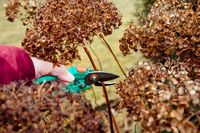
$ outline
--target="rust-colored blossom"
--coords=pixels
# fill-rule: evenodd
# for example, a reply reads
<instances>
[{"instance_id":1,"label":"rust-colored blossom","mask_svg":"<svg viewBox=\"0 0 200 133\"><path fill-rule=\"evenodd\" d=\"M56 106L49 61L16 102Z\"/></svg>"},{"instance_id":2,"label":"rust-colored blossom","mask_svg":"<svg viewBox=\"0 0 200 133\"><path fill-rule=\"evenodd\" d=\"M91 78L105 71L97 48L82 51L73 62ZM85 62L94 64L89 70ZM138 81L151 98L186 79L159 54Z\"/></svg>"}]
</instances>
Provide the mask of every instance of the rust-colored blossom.
<instances>
[{"instance_id":1,"label":"rust-colored blossom","mask_svg":"<svg viewBox=\"0 0 200 133\"><path fill-rule=\"evenodd\" d=\"M118 28L121 24L121 16L118 10L113 3L109 2L106 0L45 0L39 3L37 0L32 0L26 4L26 0L18 1L18 3L23 10L16 11L11 6L7 5L7 9L11 13L7 13L7 17L14 18L12 14L16 14L17 11L19 13L26 12L26 16L20 15L21 19L24 24L30 25L30 27L27 31L24 39L21 45L33 56L56 63L69 64L75 59L79 59L78 51L77 50L77 46L82 45L86 43L90 44L93 40L94 36L101 34L105 36L112 34L113 30ZM27 7L30 7L30 2L34 3L32 7L27 9ZM9 0L12 1L16 1L18 0ZM18 5L12 4L16 6Z\"/></svg>"},{"instance_id":2,"label":"rust-colored blossom","mask_svg":"<svg viewBox=\"0 0 200 133\"><path fill-rule=\"evenodd\" d=\"M174 59L178 58L182 61L187 62L194 68L200 68L200 53L199 49L200 37L200 19L199 15L200 11L200 2L195 0L191 1L179 0L157 0L153 5L148 15L147 20L144 26L139 27L132 24L129 27L125 32L123 37L120 41L120 48L124 55L129 54L131 49L135 51L139 50L148 58L152 59L155 61L159 61L163 62L169 59L167 58Z\"/></svg>"},{"instance_id":3,"label":"rust-colored blossom","mask_svg":"<svg viewBox=\"0 0 200 133\"><path fill-rule=\"evenodd\" d=\"M43 85L42 86L36 85L27 86L24 82L20 83L13 83L9 85L5 86L0 86L0 133L8 133L20 132L24 133L31 132L37 133L46 132L54 133L71 132L105 132L107 128L104 124L104 113L99 113L94 110L89 102L85 98L78 94L74 95L67 93L63 92L62 88L55 84L55 83Z\"/></svg>"},{"instance_id":4,"label":"rust-colored blossom","mask_svg":"<svg viewBox=\"0 0 200 133\"><path fill-rule=\"evenodd\" d=\"M190 71L187 71L188 64L183 62L168 61L164 64L158 63L154 64L149 62L139 62L139 69L132 69L129 73L129 77L123 81L119 82L116 86L118 93L122 99L121 103L121 108L126 107L129 113L132 120L137 120L141 121L142 129L145 132L152 132L159 133L163 131L173 132L177 131L183 133L196 133L199 131L200 125L200 81L192 79L189 75Z\"/></svg>"}]
</instances>

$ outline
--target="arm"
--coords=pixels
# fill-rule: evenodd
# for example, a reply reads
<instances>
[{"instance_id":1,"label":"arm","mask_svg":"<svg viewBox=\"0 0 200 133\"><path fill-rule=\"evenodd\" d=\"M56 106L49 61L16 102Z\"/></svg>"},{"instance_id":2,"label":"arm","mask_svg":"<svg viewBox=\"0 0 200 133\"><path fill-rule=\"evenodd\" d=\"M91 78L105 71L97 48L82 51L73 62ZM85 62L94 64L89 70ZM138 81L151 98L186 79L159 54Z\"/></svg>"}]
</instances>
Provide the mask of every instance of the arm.
<instances>
[{"instance_id":1,"label":"arm","mask_svg":"<svg viewBox=\"0 0 200 133\"><path fill-rule=\"evenodd\" d=\"M44 75L52 75L56 76L62 81L67 84L75 79L74 78L69 72L68 72L66 67L62 66L58 67L54 67L52 63L45 61L43 61L33 57L31 57L23 50L19 48L12 46L0 45L0 84L7 84L13 81L24 80L31 80L35 78L38 78Z\"/></svg>"},{"instance_id":2,"label":"arm","mask_svg":"<svg viewBox=\"0 0 200 133\"><path fill-rule=\"evenodd\" d=\"M13 46L5 45L0 45L0 84L8 84L13 81L22 80L32 80L34 77L35 79L35 71L33 63L31 59L27 53L21 49Z\"/></svg>"}]
</instances>

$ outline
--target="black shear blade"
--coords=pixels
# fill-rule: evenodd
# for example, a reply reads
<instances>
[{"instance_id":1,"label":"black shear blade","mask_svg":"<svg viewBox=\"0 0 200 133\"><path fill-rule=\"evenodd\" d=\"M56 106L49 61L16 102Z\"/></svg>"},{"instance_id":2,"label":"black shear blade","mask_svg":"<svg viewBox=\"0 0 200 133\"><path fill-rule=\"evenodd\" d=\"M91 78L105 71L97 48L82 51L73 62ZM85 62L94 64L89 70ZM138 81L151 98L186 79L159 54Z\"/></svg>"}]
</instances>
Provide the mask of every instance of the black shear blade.
<instances>
[{"instance_id":1,"label":"black shear blade","mask_svg":"<svg viewBox=\"0 0 200 133\"><path fill-rule=\"evenodd\" d=\"M93 72L96 73L98 76L98 81L108 81L118 78L119 76L114 74L100 71L98 72ZM91 72L91 74L92 74L92 73Z\"/></svg>"},{"instance_id":2,"label":"black shear blade","mask_svg":"<svg viewBox=\"0 0 200 133\"><path fill-rule=\"evenodd\" d=\"M109 81L117 78L120 76L113 74L109 73L100 71L96 71L94 72L90 72L85 78L86 85L87 84L94 84L100 81ZM96 79L94 78L92 77L96 77Z\"/></svg>"}]
</instances>

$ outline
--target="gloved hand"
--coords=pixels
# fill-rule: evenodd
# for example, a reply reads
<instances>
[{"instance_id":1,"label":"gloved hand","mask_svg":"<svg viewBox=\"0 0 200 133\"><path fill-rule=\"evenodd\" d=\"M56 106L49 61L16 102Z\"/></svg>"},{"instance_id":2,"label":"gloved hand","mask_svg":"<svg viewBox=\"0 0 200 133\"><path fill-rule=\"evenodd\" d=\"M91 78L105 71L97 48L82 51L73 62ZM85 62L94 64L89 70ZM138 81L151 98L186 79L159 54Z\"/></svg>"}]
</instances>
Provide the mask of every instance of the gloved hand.
<instances>
[{"instance_id":1,"label":"gloved hand","mask_svg":"<svg viewBox=\"0 0 200 133\"><path fill-rule=\"evenodd\" d=\"M70 82L72 82L74 80L74 76L69 72L68 72L66 67L62 65L60 66L54 66L52 63L38 59L34 57L31 57L32 60L34 65L35 71L35 75L36 73L35 77L38 78L42 77L43 76L48 75L57 76L60 80L60 81L66 85Z\"/></svg>"}]
</instances>

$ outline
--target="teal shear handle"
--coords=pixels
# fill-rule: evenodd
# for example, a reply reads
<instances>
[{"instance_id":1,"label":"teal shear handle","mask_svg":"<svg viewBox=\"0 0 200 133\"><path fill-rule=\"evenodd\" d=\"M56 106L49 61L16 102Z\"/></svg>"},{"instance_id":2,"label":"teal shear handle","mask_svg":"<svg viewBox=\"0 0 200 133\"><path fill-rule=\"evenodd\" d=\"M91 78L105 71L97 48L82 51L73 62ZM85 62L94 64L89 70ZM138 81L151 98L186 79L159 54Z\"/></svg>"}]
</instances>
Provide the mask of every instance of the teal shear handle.
<instances>
[{"instance_id":1,"label":"teal shear handle","mask_svg":"<svg viewBox=\"0 0 200 133\"><path fill-rule=\"evenodd\" d=\"M54 76L45 76L35 79L34 83L35 82L37 84L41 84L45 82L55 81L58 80L58 77Z\"/></svg>"},{"instance_id":2,"label":"teal shear handle","mask_svg":"<svg viewBox=\"0 0 200 133\"><path fill-rule=\"evenodd\" d=\"M76 93L80 93L81 92L89 89L90 87L91 89L91 84L87 84L84 79L92 70L88 69L90 68L85 68L72 66L72 67L67 70L75 77L75 80L74 81L69 83L64 90L64 92ZM46 76L45 76L35 79L34 83L39 84L41 84L45 82L49 82L59 80L58 77L54 76L48 75Z\"/></svg>"}]
</instances>

